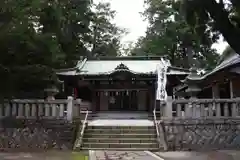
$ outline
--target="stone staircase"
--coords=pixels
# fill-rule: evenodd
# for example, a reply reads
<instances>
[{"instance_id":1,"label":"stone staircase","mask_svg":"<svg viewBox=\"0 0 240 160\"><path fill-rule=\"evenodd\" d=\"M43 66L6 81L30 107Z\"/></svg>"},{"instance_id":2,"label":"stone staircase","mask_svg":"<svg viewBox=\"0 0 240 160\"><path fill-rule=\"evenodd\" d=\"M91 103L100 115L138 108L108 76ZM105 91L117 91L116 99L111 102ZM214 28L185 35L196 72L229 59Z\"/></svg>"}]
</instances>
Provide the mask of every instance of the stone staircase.
<instances>
[{"instance_id":1,"label":"stone staircase","mask_svg":"<svg viewBox=\"0 0 240 160\"><path fill-rule=\"evenodd\" d=\"M159 146L157 142L155 126L87 126L85 130L84 135L82 140L82 144L81 149L86 150L100 150L104 149L109 150L156 150L160 147Z\"/></svg>"}]
</instances>

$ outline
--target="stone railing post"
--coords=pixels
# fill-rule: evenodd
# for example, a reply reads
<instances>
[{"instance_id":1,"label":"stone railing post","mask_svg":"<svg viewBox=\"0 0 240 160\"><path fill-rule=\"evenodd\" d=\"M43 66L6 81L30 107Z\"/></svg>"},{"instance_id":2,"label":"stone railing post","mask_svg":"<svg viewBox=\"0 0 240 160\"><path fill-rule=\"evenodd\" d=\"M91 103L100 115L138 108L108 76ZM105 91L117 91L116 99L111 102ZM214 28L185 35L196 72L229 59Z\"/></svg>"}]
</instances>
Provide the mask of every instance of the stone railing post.
<instances>
[{"instance_id":1,"label":"stone railing post","mask_svg":"<svg viewBox=\"0 0 240 160\"><path fill-rule=\"evenodd\" d=\"M81 105L82 99L76 99L76 103L72 105L75 105L73 106L74 116L80 116L81 107L80 109Z\"/></svg>"},{"instance_id":2,"label":"stone railing post","mask_svg":"<svg viewBox=\"0 0 240 160\"><path fill-rule=\"evenodd\" d=\"M165 112L163 116L168 118L172 118L173 112L172 108L173 108L172 104L173 106L173 101L172 96L168 96L167 99L166 103Z\"/></svg>"},{"instance_id":3,"label":"stone railing post","mask_svg":"<svg viewBox=\"0 0 240 160\"><path fill-rule=\"evenodd\" d=\"M67 110L67 120L70 122L72 122L73 116L73 97L71 96L68 97Z\"/></svg>"}]
</instances>

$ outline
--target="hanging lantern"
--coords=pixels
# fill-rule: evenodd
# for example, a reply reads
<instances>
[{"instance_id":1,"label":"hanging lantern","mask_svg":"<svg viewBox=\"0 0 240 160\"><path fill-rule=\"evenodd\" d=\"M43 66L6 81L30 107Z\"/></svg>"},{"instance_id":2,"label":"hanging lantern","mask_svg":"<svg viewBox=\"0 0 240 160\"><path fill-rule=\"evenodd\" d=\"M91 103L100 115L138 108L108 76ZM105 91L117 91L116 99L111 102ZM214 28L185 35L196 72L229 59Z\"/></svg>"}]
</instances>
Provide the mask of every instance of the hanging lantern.
<instances>
[{"instance_id":1,"label":"hanging lantern","mask_svg":"<svg viewBox=\"0 0 240 160\"><path fill-rule=\"evenodd\" d=\"M116 92L116 95L118 95L118 92Z\"/></svg>"},{"instance_id":2,"label":"hanging lantern","mask_svg":"<svg viewBox=\"0 0 240 160\"><path fill-rule=\"evenodd\" d=\"M127 97L129 94L128 89L126 92Z\"/></svg>"}]
</instances>

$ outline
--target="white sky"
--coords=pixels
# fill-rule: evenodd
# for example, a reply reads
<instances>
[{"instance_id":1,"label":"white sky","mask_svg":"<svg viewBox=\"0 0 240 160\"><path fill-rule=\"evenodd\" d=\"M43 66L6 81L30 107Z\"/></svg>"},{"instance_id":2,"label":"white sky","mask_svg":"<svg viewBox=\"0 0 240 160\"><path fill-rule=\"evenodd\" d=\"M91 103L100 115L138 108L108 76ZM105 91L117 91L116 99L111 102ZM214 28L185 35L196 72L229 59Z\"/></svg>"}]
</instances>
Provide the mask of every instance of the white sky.
<instances>
[{"instance_id":1,"label":"white sky","mask_svg":"<svg viewBox=\"0 0 240 160\"><path fill-rule=\"evenodd\" d=\"M131 41L136 42L136 41L140 36L144 36L147 26L148 23L145 21L143 21L143 17L141 17L140 12L144 12L144 0L94 0L97 1L110 2L111 4L112 9L116 11L117 13L114 22L119 26L127 29L129 33L121 39L123 44ZM222 42L222 39L218 44L214 44L213 47L217 49L218 53L222 53L222 52L225 48L227 45L227 43Z\"/></svg>"}]
</instances>

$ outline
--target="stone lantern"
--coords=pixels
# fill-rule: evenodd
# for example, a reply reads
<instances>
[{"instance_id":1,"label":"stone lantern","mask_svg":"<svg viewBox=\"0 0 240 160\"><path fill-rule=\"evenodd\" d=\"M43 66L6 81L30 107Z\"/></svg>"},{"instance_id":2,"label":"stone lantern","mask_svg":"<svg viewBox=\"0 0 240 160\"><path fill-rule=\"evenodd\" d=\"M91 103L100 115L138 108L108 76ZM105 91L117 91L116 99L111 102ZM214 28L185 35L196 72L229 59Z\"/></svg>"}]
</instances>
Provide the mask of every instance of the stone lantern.
<instances>
[{"instance_id":1,"label":"stone lantern","mask_svg":"<svg viewBox=\"0 0 240 160\"><path fill-rule=\"evenodd\" d=\"M185 78L184 83L188 85L188 88L186 90L187 95L191 97L192 98L196 98L197 94L201 91L201 88L198 87L198 82L200 79L200 77L197 73L197 71L195 67L193 67L190 69L191 73Z\"/></svg>"},{"instance_id":2,"label":"stone lantern","mask_svg":"<svg viewBox=\"0 0 240 160\"><path fill-rule=\"evenodd\" d=\"M197 67L196 67L198 64L196 57L194 57L195 54L193 49L191 45L189 44L187 48L188 61L191 67L190 69L190 73L185 79L183 82L188 86L187 90L185 91L187 95L191 97L192 98L196 98L198 92L202 91L201 90L198 86L198 83L201 77L197 74Z\"/></svg>"},{"instance_id":3,"label":"stone lantern","mask_svg":"<svg viewBox=\"0 0 240 160\"><path fill-rule=\"evenodd\" d=\"M44 92L48 95L47 96L46 100L52 101L50 100L55 100L55 96L58 92L59 94L59 91L57 87L56 86L53 86L49 87L45 89L44 88Z\"/></svg>"},{"instance_id":4,"label":"stone lantern","mask_svg":"<svg viewBox=\"0 0 240 160\"><path fill-rule=\"evenodd\" d=\"M185 78L184 83L188 85L188 87L185 92L186 92L186 95L190 96L190 100L192 100L196 99L197 94L201 91L201 88L198 87L198 83L200 79L200 77L197 73L197 70L194 68L192 68L190 69L191 73ZM187 106L185 116L193 118L197 118L200 117L200 109L197 104L192 102L194 101L190 101L188 104L188 108Z\"/></svg>"}]
</instances>

